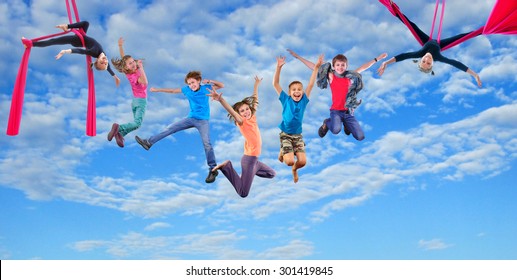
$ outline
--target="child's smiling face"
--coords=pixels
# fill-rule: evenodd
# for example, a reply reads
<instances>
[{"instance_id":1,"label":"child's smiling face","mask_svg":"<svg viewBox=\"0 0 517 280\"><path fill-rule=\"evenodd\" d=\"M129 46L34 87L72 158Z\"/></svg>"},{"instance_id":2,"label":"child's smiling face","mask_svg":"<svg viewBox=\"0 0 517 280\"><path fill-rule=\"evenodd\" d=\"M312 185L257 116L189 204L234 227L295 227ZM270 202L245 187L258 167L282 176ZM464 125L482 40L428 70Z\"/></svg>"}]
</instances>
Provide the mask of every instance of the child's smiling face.
<instances>
[{"instance_id":1,"label":"child's smiling face","mask_svg":"<svg viewBox=\"0 0 517 280\"><path fill-rule=\"evenodd\" d=\"M297 102L300 101L303 96L304 92L303 91L303 85L300 83L293 83L289 88L289 94L293 100Z\"/></svg>"},{"instance_id":2,"label":"child's smiling face","mask_svg":"<svg viewBox=\"0 0 517 280\"><path fill-rule=\"evenodd\" d=\"M336 72L341 75L347 70L347 62L339 60L334 63L333 67Z\"/></svg>"},{"instance_id":3,"label":"child's smiling face","mask_svg":"<svg viewBox=\"0 0 517 280\"><path fill-rule=\"evenodd\" d=\"M246 104L241 105L238 110L239 115L245 119L249 120L252 116L252 112L250 106Z\"/></svg>"},{"instance_id":4,"label":"child's smiling face","mask_svg":"<svg viewBox=\"0 0 517 280\"><path fill-rule=\"evenodd\" d=\"M196 91L199 90L200 86L200 80L198 80L194 78L188 78L187 80L187 84L192 91Z\"/></svg>"}]
</instances>

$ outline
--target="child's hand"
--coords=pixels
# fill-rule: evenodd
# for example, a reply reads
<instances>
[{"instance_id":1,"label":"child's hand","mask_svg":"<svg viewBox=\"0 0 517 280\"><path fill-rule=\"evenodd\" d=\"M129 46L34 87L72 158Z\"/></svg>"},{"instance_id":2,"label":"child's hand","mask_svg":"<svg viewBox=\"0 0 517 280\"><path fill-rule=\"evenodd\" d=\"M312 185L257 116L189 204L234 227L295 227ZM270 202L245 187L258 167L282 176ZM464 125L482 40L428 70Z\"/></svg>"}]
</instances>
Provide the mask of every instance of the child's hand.
<instances>
[{"instance_id":1,"label":"child's hand","mask_svg":"<svg viewBox=\"0 0 517 280\"><path fill-rule=\"evenodd\" d=\"M113 76L115 80L115 81L117 88L120 84L120 77L119 79L116 75L114 76Z\"/></svg>"},{"instance_id":2,"label":"child's hand","mask_svg":"<svg viewBox=\"0 0 517 280\"><path fill-rule=\"evenodd\" d=\"M257 85L261 83L259 82L261 82L263 78L260 78L257 76L254 77L255 81L255 85L256 83Z\"/></svg>"},{"instance_id":3,"label":"child's hand","mask_svg":"<svg viewBox=\"0 0 517 280\"><path fill-rule=\"evenodd\" d=\"M156 88L152 87L150 88L150 92L158 92Z\"/></svg>"},{"instance_id":4,"label":"child's hand","mask_svg":"<svg viewBox=\"0 0 517 280\"><path fill-rule=\"evenodd\" d=\"M478 74L477 74L474 76L478 86L480 88L482 87L482 83L480 78Z\"/></svg>"},{"instance_id":5,"label":"child's hand","mask_svg":"<svg viewBox=\"0 0 517 280\"><path fill-rule=\"evenodd\" d=\"M377 61L379 61L387 57L387 53L382 53L382 54L377 57L376 56Z\"/></svg>"},{"instance_id":6,"label":"child's hand","mask_svg":"<svg viewBox=\"0 0 517 280\"><path fill-rule=\"evenodd\" d=\"M386 62L383 62L377 71L378 75L381 76L384 72L387 65Z\"/></svg>"},{"instance_id":7,"label":"child's hand","mask_svg":"<svg viewBox=\"0 0 517 280\"><path fill-rule=\"evenodd\" d=\"M318 59L315 65L318 69L323 63L324 59L324 54L321 54Z\"/></svg>"},{"instance_id":8,"label":"child's hand","mask_svg":"<svg viewBox=\"0 0 517 280\"><path fill-rule=\"evenodd\" d=\"M123 46L124 42L123 36L122 38L121 36L118 40L118 46Z\"/></svg>"},{"instance_id":9,"label":"child's hand","mask_svg":"<svg viewBox=\"0 0 517 280\"><path fill-rule=\"evenodd\" d=\"M223 92L219 94L215 89L210 89L210 94L207 94L207 96L212 97L212 100L216 101L220 101L222 97Z\"/></svg>"},{"instance_id":10,"label":"child's hand","mask_svg":"<svg viewBox=\"0 0 517 280\"><path fill-rule=\"evenodd\" d=\"M299 57L297 53L296 53L292 50L291 49L287 49L287 50L293 57L298 58Z\"/></svg>"},{"instance_id":11,"label":"child's hand","mask_svg":"<svg viewBox=\"0 0 517 280\"><path fill-rule=\"evenodd\" d=\"M137 61L137 66L139 69L143 69L143 64L142 60L137 60L136 63Z\"/></svg>"},{"instance_id":12,"label":"child's hand","mask_svg":"<svg viewBox=\"0 0 517 280\"><path fill-rule=\"evenodd\" d=\"M277 59L277 65L278 67L282 67L285 63L285 61L286 57L284 56L278 56Z\"/></svg>"}]
</instances>

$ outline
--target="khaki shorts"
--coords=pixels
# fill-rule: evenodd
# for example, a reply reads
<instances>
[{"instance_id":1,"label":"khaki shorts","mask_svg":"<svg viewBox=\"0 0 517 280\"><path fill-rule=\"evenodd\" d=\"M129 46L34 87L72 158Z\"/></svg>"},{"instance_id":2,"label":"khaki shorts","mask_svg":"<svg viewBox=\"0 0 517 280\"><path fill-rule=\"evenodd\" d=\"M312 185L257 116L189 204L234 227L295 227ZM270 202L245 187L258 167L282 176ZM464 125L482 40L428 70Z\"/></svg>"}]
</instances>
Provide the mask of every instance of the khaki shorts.
<instances>
[{"instance_id":1,"label":"khaki shorts","mask_svg":"<svg viewBox=\"0 0 517 280\"><path fill-rule=\"evenodd\" d=\"M303 136L300 134L289 134L282 132L281 131L280 136L281 150L282 154L295 153L305 153L305 144L303 140Z\"/></svg>"}]
</instances>

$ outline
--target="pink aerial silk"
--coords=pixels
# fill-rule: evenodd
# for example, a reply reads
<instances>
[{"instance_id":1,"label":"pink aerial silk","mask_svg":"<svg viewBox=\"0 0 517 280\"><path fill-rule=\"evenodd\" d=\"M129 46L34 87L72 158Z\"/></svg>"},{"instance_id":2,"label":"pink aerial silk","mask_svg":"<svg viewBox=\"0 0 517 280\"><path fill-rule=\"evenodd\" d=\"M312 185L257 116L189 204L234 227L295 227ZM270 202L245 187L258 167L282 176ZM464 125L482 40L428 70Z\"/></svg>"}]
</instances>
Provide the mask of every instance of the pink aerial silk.
<instances>
[{"instance_id":1,"label":"pink aerial silk","mask_svg":"<svg viewBox=\"0 0 517 280\"><path fill-rule=\"evenodd\" d=\"M497 0L495 5L485 25L448 45L443 47L442 51L446 50L470 39L482 34L486 35L491 34L517 34L517 0ZM390 0L378 0L395 16L399 15L399 17L407 27L416 39L422 46L426 42L422 42L411 25L404 16L397 5L394 3L390 5ZM439 31L437 40L438 42L441 34L441 26L444 12L445 0L443 0L441 20L438 29ZM434 27L438 6L440 0L436 0L435 17L432 26L430 37L431 38Z\"/></svg>"},{"instance_id":2,"label":"pink aerial silk","mask_svg":"<svg viewBox=\"0 0 517 280\"><path fill-rule=\"evenodd\" d=\"M498 0L495 5L485 25L483 32L483 34L502 34L513 35L517 34L517 0Z\"/></svg>"},{"instance_id":3,"label":"pink aerial silk","mask_svg":"<svg viewBox=\"0 0 517 280\"><path fill-rule=\"evenodd\" d=\"M438 29L437 42L440 43L441 32L442 28L443 19L445 8L445 0L443 0L441 14L440 21ZM437 0L436 3L434 14L433 21L430 33L429 34L429 38L431 41L434 31L434 30L436 19L438 9L440 2L440 0Z\"/></svg>"},{"instance_id":4,"label":"pink aerial silk","mask_svg":"<svg viewBox=\"0 0 517 280\"><path fill-rule=\"evenodd\" d=\"M82 29L79 30L73 29L68 31L49 35L32 39L24 51L13 90L10 113L8 122L7 135L13 136L18 134L21 121L24 95L29 58L32 44L30 43L50 38L63 35L71 31L75 33L81 40L85 47L84 37L85 33ZM86 123L86 134L89 136L96 136L95 97L95 92L93 72L90 66L91 64L91 57L87 55L86 58L89 91L88 96L88 103ZM65 0L70 24L73 23L72 16L70 9L70 5L69 1L71 1L76 22L80 22L78 11L76 5L75 0Z\"/></svg>"}]
</instances>

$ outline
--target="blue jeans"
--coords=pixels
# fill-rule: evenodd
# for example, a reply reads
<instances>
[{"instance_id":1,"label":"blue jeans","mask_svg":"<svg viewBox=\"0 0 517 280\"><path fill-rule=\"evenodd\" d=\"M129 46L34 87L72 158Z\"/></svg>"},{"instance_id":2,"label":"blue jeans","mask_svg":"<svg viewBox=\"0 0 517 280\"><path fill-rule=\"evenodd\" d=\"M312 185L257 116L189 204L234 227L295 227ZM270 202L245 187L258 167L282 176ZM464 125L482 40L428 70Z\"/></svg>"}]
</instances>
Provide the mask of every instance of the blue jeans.
<instances>
[{"instance_id":1,"label":"blue jeans","mask_svg":"<svg viewBox=\"0 0 517 280\"><path fill-rule=\"evenodd\" d=\"M325 123L328 129L334 134L338 134L341 130L341 124L343 124L346 129L351 132L354 138L359 141L363 140L365 137L364 133L359 123L352 114L347 111L341 110L330 110L330 118L325 119Z\"/></svg>"},{"instance_id":2,"label":"blue jeans","mask_svg":"<svg viewBox=\"0 0 517 280\"><path fill-rule=\"evenodd\" d=\"M147 99L143 98L133 98L132 103L132 110L134 118L134 121L119 126L119 132L120 132L122 136L124 136L140 127L143 121L144 116L146 111Z\"/></svg>"},{"instance_id":3,"label":"blue jeans","mask_svg":"<svg viewBox=\"0 0 517 280\"><path fill-rule=\"evenodd\" d=\"M186 118L179 121L168 126L164 131L149 138L148 141L153 145L157 142L166 137L180 131L195 127L199 131L203 144L205 152L207 163L211 170L217 165L213 148L210 141L209 132L209 121L192 118Z\"/></svg>"}]
</instances>

